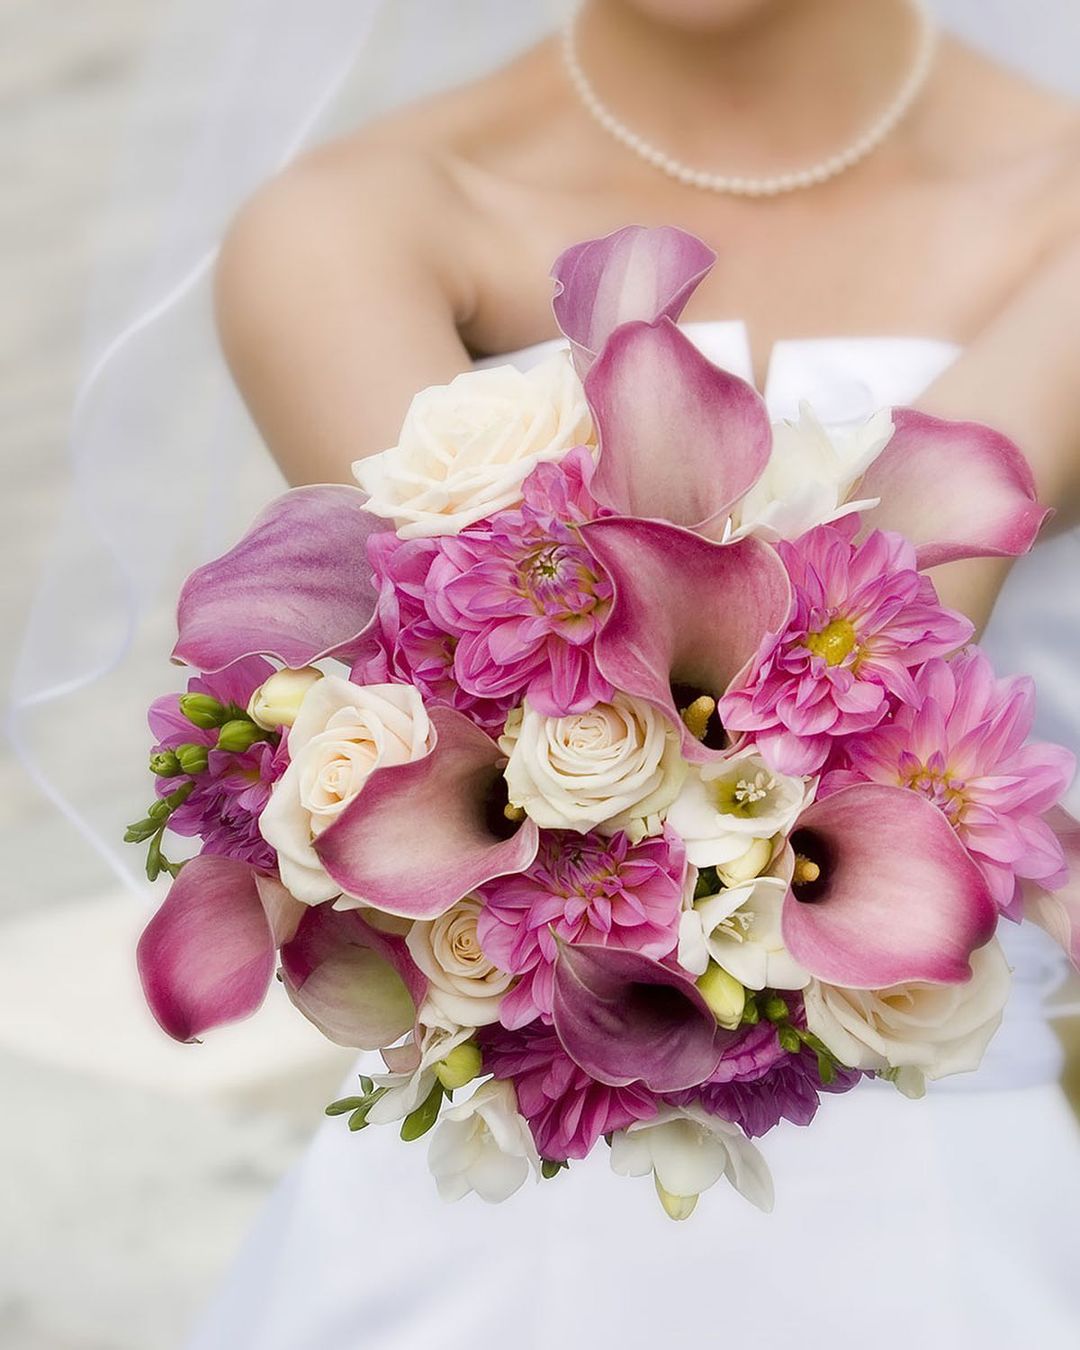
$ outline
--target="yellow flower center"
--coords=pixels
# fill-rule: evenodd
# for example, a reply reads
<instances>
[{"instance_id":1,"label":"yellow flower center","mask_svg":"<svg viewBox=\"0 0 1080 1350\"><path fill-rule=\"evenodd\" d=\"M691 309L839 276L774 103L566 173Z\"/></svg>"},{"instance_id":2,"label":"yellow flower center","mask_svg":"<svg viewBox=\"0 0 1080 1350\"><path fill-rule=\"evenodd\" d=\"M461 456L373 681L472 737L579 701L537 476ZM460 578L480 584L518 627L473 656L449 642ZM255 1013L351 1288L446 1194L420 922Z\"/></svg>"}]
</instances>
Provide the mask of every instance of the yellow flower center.
<instances>
[{"instance_id":1,"label":"yellow flower center","mask_svg":"<svg viewBox=\"0 0 1080 1350\"><path fill-rule=\"evenodd\" d=\"M857 638L855 627L850 620L843 618L833 619L823 630L807 634L804 645L814 654L824 658L828 665L835 666L844 661L856 646Z\"/></svg>"}]
</instances>

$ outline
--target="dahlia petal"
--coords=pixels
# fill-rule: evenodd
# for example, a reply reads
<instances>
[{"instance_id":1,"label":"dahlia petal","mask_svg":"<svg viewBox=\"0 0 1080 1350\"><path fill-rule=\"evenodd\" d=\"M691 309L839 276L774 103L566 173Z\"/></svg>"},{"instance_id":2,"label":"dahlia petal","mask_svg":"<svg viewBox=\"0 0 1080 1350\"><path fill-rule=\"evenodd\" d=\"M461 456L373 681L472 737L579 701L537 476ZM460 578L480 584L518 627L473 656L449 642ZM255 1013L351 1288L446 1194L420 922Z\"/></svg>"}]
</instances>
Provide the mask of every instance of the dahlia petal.
<instances>
[{"instance_id":1,"label":"dahlia petal","mask_svg":"<svg viewBox=\"0 0 1080 1350\"><path fill-rule=\"evenodd\" d=\"M617 1088L638 1081L654 1092L680 1091L703 1082L716 1068L724 1048L736 1034L721 1030L695 986L684 976L636 952L603 946L561 944L554 972L553 1013L554 1027L566 1051L579 1067L598 1081Z\"/></svg>"},{"instance_id":2,"label":"dahlia petal","mask_svg":"<svg viewBox=\"0 0 1080 1350\"><path fill-rule=\"evenodd\" d=\"M859 495L879 497L882 503L867 514L871 527L900 533L916 545L919 567L926 568L958 559L983 556L1016 556L1028 552L1049 512L1037 502L1034 479L1029 464L1018 448L1003 435L978 423L947 421L910 409L893 410L894 436L860 481Z\"/></svg>"},{"instance_id":3,"label":"dahlia petal","mask_svg":"<svg viewBox=\"0 0 1080 1350\"><path fill-rule=\"evenodd\" d=\"M539 833L531 820L524 821L508 839L494 832L485 814L500 783L503 758L495 742L460 713L443 706L428 710L435 735L431 752L416 761L377 768L338 819L315 840L315 848L329 874L345 893L358 897L377 909L408 918L435 918L484 882L525 870L535 857Z\"/></svg>"},{"instance_id":4,"label":"dahlia petal","mask_svg":"<svg viewBox=\"0 0 1080 1350\"><path fill-rule=\"evenodd\" d=\"M1032 884L1024 888L1024 917L1042 927L1066 952L1076 969L1080 972L1080 823L1061 808L1055 808L1046 817L1047 824L1053 829L1062 847L1068 877L1056 890L1049 890Z\"/></svg>"},{"instance_id":5,"label":"dahlia petal","mask_svg":"<svg viewBox=\"0 0 1080 1350\"><path fill-rule=\"evenodd\" d=\"M570 342L576 368L582 379L613 331L622 324L635 319L651 323L662 317L676 321L691 294L712 267L717 255L694 235L673 227L650 228L632 224L606 236L576 244L559 255L551 272L555 282L552 306L557 323Z\"/></svg>"},{"instance_id":6,"label":"dahlia petal","mask_svg":"<svg viewBox=\"0 0 1080 1350\"><path fill-rule=\"evenodd\" d=\"M365 510L363 492L345 485L323 485L294 489L270 504L235 548L192 573L182 589L178 607L179 638L173 650L173 660L213 672L255 653L273 656L287 666L298 668L350 646L364 630L374 613L376 599L366 547L369 535L385 526Z\"/></svg>"},{"instance_id":7,"label":"dahlia petal","mask_svg":"<svg viewBox=\"0 0 1080 1350\"><path fill-rule=\"evenodd\" d=\"M824 873L821 888L812 899L799 900L793 887L785 898L782 917L783 939L793 958L819 979L849 988L880 988L915 979L958 984L970 977L969 955L992 937L998 913L980 871L943 816L929 801L906 789L877 784L847 787L813 804L800 817L791 836L793 848L815 851Z\"/></svg>"},{"instance_id":8,"label":"dahlia petal","mask_svg":"<svg viewBox=\"0 0 1080 1350\"><path fill-rule=\"evenodd\" d=\"M659 519L705 533L721 531L731 506L753 486L765 468L771 448L771 427L763 401L748 383L712 364L669 319L652 324L629 322L612 335L586 379L586 393L598 430L601 453L591 487L595 500L621 515Z\"/></svg>"}]
</instances>

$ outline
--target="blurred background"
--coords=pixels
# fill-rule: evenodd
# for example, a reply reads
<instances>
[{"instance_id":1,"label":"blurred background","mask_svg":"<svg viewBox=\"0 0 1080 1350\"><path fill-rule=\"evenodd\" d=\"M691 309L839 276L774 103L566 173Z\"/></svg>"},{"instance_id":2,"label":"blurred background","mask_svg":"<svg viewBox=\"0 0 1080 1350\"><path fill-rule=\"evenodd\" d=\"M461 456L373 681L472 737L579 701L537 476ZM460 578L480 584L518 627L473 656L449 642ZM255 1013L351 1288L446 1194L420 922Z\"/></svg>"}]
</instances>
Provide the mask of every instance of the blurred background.
<instances>
[{"instance_id":1,"label":"blurred background","mask_svg":"<svg viewBox=\"0 0 1080 1350\"><path fill-rule=\"evenodd\" d=\"M329 1044L288 1008L276 986L262 1015L195 1048L176 1046L160 1033L141 1003L132 952L148 908L46 800L4 743L0 743L0 1162L5 1178L0 1220L0 1341L5 1350L165 1350L179 1346L265 1195L302 1147L347 1072L351 1054ZM0 674L6 688L39 570L62 513L69 418L80 367L81 318L98 246L94 229L122 140L141 59L167 0L3 0L0 47L0 434L7 472L0 513L4 566L0 572ZM139 713L128 701L96 701L93 716L113 719L118 757L147 748ZM60 771L108 794L115 764L84 762L67 741L54 747ZM1080 1027L1075 1020L1057 1024L1071 1045L1070 1093L1080 1103ZM152 647L143 676L150 691L169 686L164 644ZM158 91L161 99L183 99L185 71L179 66ZM138 246L144 223L135 211L114 247ZM1076 982L1057 997L1076 1002Z\"/></svg>"}]
</instances>

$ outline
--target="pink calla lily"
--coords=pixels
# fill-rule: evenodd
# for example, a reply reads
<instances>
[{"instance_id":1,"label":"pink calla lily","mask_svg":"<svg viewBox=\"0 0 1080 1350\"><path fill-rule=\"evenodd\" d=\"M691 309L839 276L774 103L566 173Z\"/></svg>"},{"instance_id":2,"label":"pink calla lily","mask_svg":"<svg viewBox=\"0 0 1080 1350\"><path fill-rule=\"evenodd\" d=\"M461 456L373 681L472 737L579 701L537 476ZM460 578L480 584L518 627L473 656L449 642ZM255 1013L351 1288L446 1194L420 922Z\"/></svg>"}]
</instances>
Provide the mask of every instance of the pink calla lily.
<instances>
[{"instance_id":1,"label":"pink calla lily","mask_svg":"<svg viewBox=\"0 0 1080 1350\"><path fill-rule=\"evenodd\" d=\"M592 945L560 943L554 972L553 1023L563 1047L580 1068L601 1083L619 1088L638 1081L653 1092L678 1092L702 1083L715 1071L724 1050L737 1034L721 1029L701 994L684 974L631 950Z\"/></svg>"},{"instance_id":2,"label":"pink calla lily","mask_svg":"<svg viewBox=\"0 0 1080 1350\"><path fill-rule=\"evenodd\" d=\"M795 873L782 910L782 935L792 958L821 981L851 988L883 988L906 981L963 983L971 976L970 954L993 936L998 912L983 876L940 811L926 799L904 788L873 784L846 787L809 807L799 818L789 841L795 855Z\"/></svg>"},{"instance_id":3,"label":"pink calla lily","mask_svg":"<svg viewBox=\"0 0 1080 1350\"><path fill-rule=\"evenodd\" d=\"M535 858L539 838L536 826L529 819L514 827L502 814L499 796L505 759L494 740L453 709L438 706L429 710L435 736L432 750L420 760L376 769L341 816L316 839L315 847L331 878L346 892L387 913L418 919L435 918L477 887L497 877L523 871Z\"/></svg>"},{"instance_id":4,"label":"pink calla lily","mask_svg":"<svg viewBox=\"0 0 1080 1350\"><path fill-rule=\"evenodd\" d=\"M1031 884L1024 888L1024 918L1041 926L1065 951L1075 968L1080 972L1080 823L1059 806L1047 813L1046 822L1055 833L1063 849L1069 876L1063 885L1053 891Z\"/></svg>"},{"instance_id":5,"label":"pink calla lily","mask_svg":"<svg viewBox=\"0 0 1080 1350\"><path fill-rule=\"evenodd\" d=\"M619 515L659 519L719 538L734 504L758 481L770 457L772 428L762 399L748 383L712 364L669 318L652 323L625 323L610 338L585 381L585 391L598 430L600 457L590 488L597 501Z\"/></svg>"},{"instance_id":6,"label":"pink calla lily","mask_svg":"<svg viewBox=\"0 0 1080 1350\"><path fill-rule=\"evenodd\" d=\"M1007 437L981 424L940 419L912 409L898 409L893 412L894 433L884 451L869 468L856 489L860 498L880 498L880 504L866 513L868 528L898 532L915 544L921 569L956 560L984 556L1017 556L1030 550L1049 511L1038 503L1033 475L1026 458Z\"/></svg>"},{"instance_id":7,"label":"pink calla lily","mask_svg":"<svg viewBox=\"0 0 1080 1350\"><path fill-rule=\"evenodd\" d=\"M691 294L713 266L717 255L697 237L673 226L652 228L632 224L608 235L574 245L559 256L551 272L555 281L553 309L557 323L570 342L576 368L582 379L614 330L622 324L636 319L650 323L662 317L677 320Z\"/></svg>"},{"instance_id":8,"label":"pink calla lily","mask_svg":"<svg viewBox=\"0 0 1080 1350\"><path fill-rule=\"evenodd\" d=\"M237 860L205 854L188 861L173 882L165 900L144 930L137 949L138 968L147 1002L156 1020L169 1035L180 1041L191 1042L210 1029L251 1016L262 1003L272 979L277 947L292 936L306 908L295 901L278 881Z\"/></svg>"},{"instance_id":9,"label":"pink calla lily","mask_svg":"<svg viewBox=\"0 0 1080 1350\"><path fill-rule=\"evenodd\" d=\"M386 525L364 510L365 495L358 489L342 485L323 485L294 489L269 504L242 540L226 554L196 570L183 586L178 607L179 637L173 652L173 660L214 672L246 656L266 654L295 669L333 653L347 658L349 647L370 623L377 599L366 549L368 536Z\"/></svg>"},{"instance_id":10,"label":"pink calla lily","mask_svg":"<svg viewBox=\"0 0 1080 1350\"><path fill-rule=\"evenodd\" d=\"M329 1039L338 1044L370 1051L388 1046L414 1027L417 1011L426 991L426 982L412 961L403 938L372 928L357 910L339 911L325 905L307 908L293 939L282 947L282 976L287 993L296 1007Z\"/></svg>"},{"instance_id":11,"label":"pink calla lily","mask_svg":"<svg viewBox=\"0 0 1080 1350\"><path fill-rule=\"evenodd\" d=\"M712 543L691 532L659 522L604 518L581 528L586 542L612 579L615 591L611 613L596 642L596 659L602 674L617 688L649 702L681 727L680 705L671 689L686 689L685 701L704 693L717 701L754 655L767 633L784 627L790 610L791 592L787 574L774 549L753 538L726 545ZM683 755L698 763L716 758L723 745L702 743L683 728Z\"/></svg>"}]
</instances>

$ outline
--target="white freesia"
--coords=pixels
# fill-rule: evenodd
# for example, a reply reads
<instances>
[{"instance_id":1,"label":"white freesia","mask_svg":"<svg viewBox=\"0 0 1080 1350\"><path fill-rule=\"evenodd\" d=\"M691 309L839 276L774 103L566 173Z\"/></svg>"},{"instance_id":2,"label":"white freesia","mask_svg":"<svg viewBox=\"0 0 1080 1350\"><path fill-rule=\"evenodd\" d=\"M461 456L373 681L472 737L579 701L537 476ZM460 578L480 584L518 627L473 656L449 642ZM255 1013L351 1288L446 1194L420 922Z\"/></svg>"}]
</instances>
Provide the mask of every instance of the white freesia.
<instances>
[{"instance_id":1,"label":"white freesia","mask_svg":"<svg viewBox=\"0 0 1080 1350\"><path fill-rule=\"evenodd\" d=\"M781 933L781 914L789 882L779 877L763 876L698 900L680 916L678 961L690 974L703 975L710 959L749 989L804 989L812 978L787 952Z\"/></svg>"},{"instance_id":2,"label":"white freesia","mask_svg":"<svg viewBox=\"0 0 1080 1350\"><path fill-rule=\"evenodd\" d=\"M477 922L483 906L475 896L468 896L434 921L419 921L413 924L406 937L408 948L416 964L428 980L428 991L419 1013L420 1021L429 1026L479 1026L497 1022L502 999L515 977L498 969L482 951L477 936Z\"/></svg>"},{"instance_id":3,"label":"white freesia","mask_svg":"<svg viewBox=\"0 0 1080 1350\"><path fill-rule=\"evenodd\" d=\"M561 351L525 373L510 365L465 372L444 386L432 386L418 393L411 403L396 446L353 464L353 474L360 487L369 494L368 510L379 516L392 519L401 538L459 533L467 525L520 502L522 482L537 462L559 459L575 445L594 445L595 435L584 392L567 353Z\"/></svg>"},{"instance_id":4,"label":"white freesia","mask_svg":"<svg viewBox=\"0 0 1080 1350\"><path fill-rule=\"evenodd\" d=\"M769 840L778 833L786 833L807 804L813 789L805 780L772 773L758 753L750 751L725 760L691 768L666 818L686 843L688 860L697 867L723 866L743 857L755 840Z\"/></svg>"},{"instance_id":5,"label":"white freesia","mask_svg":"<svg viewBox=\"0 0 1080 1350\"><path fill-rule=\"evenodd\" d=\"M412 1040L383 1052L389 1073L371 1075L373 1083L384 1090L366 1114L369 1124L384 1124L403 1119L422 1104L430 1094L436 1083L435 1067L472 1036L473 1027L452 1029L424 1028L419 1048Z\"/></svg>"},{"instance_id":6,"label":"white freesia","mask_svg":"<svg viewBox=\"0 0 1080 1350\"><path fill-rule=\"evenodd\" d=\"M528 704L511 714L499 743L509 758L505 773L509 802L527 813L541 828L568 829L584 832L595 828L607 835L624 829L635 839L660 832L663 814L677 796L687 769L681 756L679 733L647 703L617 692L610 703L598 704L588 712L557 717L544 716Z\"/></svg>"},{"instance_id":7,"label":"white freesia","mask_svg":"<svg viewBox=\"0 0 1080 1350\"><path fill-rule=\"evenodd\" d=\"M488 1203L499 1203L515 1193L528 1178L530 1171L539 1172L540 1162L528 1125L518 1111L512 1083L501 1080L488 1080L468 1100L443 1112L429 1145L428 1162L441 1198L447 1201L458 1200L473 1191Z\"/></svg>"},{"instance_id":8,"label":"white freesia","mask_svg":"<svg viewBox=\"0 0 1080 1350\"><path fill-rule=\"evenodd\" d=\"M341 890L327 874L313 846L313 840L334 823L346 806L354 799L376 767L410 762L429 752L432 734L428 716L418 692L411 686L399 684L359 686L337 676L327 676L308 687L288 737L290 764L275 786L259 821L261 834L277 851L281 881L298 900L312 905L333 899Z\"/></svg>"},{"instance_id":9,"label":"white freesia","mask_svg":"<svg viewBox=\"0 0 1080 1350\"><path fill-rule=\"evenodd\" d=\"M799 421L774 423L772 452L762 476L739 503L733 539L752 534L771 540L794 539L814 527L877 504L877 498L848 502L849 493L890 441L894 428L889 410L882 410L857 427L824 429L806 402L801 404Z\"/></svg>"},{"instance_id":10,"label":"white freesia","mask_svg":"<svg viewBox=\"0 0 1080 1350\"><path fill-rule=\"evenodd\" d=\"M879 990L853 990L812 982L804 992L807 1026L842 1063L854 1068L879 1071L899 1070L898 1084L907 1095L919 1095L921 1081L975 1070L1000 1023L1011 982L1009 968L999 943L995 940L971 954L972 977L964 984L906 983Z\"/></svg>"},{"instance_id":11,"label":"white freesia","mask_svg":"<svg viewBox=\"0 0 1080 1350\"><path fill-rule=\"evenodd\" d=\"M766 1213L772 1209L774 1197L772 1179L760 1150L734 1125L695 1107L680 1109L666 1109L650 1120L640 1121L614 1133L611 1143L611 1167L622 1176L647 1176L651 1171L666 1211L674 1217L687 1217L697 1197L725 1176L746 1199Z\"/></svg>"},{"instance_id":12,"label":"white freesia","mask_svg":"<svg viewBox=\"0 0 1080 1350\"><path fill-rule=\"evenodd\" d=\"M252 693L247 709L248 714L256 724L267 730L292 726L308 691L313 684L323 678L323 673L314 667L309 666L298 669L285 668L277 671Z\"/></svg>"}]
</instances>

